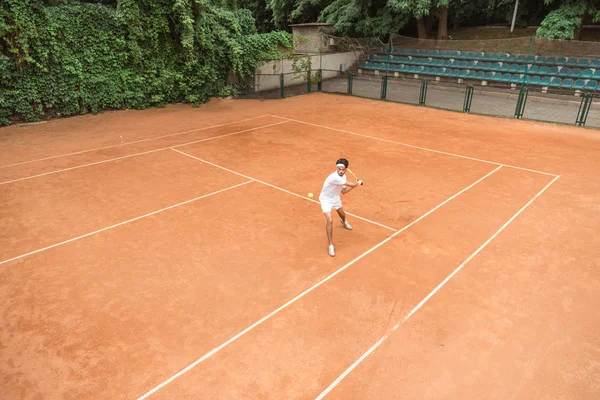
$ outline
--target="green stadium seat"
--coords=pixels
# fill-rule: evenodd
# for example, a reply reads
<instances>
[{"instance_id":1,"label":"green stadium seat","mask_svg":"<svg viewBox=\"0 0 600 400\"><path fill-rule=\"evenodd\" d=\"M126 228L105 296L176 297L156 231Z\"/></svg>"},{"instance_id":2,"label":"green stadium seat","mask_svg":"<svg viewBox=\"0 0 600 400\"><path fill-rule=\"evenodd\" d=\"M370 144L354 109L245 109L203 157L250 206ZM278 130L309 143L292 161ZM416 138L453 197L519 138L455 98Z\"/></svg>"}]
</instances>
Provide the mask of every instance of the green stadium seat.
<instances>
[{"instance_id":1,"label":"green stadium seat","mask_svg":"<svg viewBox=\"0 0 600 400\"><path fill-rule=\"evenodd\" d=\"M510 64L506 63L503 63L502 66L501 66L499 71L502 72L508 72L509 68L510 68Z\"/></svg>"},{"instance_id":2,"label":"green stadium seat","mask_svg":"<svg viewBox=\"0 0 600 400\"><path fill-rule=\"evenodd\" d=\"M470 70L467 74L466 78L471 79L476 79L477 73L476 71L472 70Z\"/></svg>"},{"instance_id":3,"label":"green stadium seat","mask_svg":"<svg viewBox=\"0 0 600 400\"><path fill-rule=\"evenodd\" d=\"M506 61L512 63L516 62L517 58L518 57L514 54L510 54L507 58Z\"/></svg>"},{"instance_id":4,"label":"green stadium seat","mask_svg":"<svg viewBox=\"0 0 600 400\"><path fill-rule=\"evenodd\" d=\"M532 76L528 83L532 85L540 85L541 79L541 77L539 76Z\"/></svg>"},{"instance_id":5,"label":"green stadium seat","mask_svg":"<svg viewBox=\"0 0 600 400\"><path fill-rule=\"evenodd\" d=\"M423 71L424 67L420 66L416 66L415 69L415 73L421 73Z\"/></svg>"},{"instance_id":6,"label":"green stadium seat","mask_svg":"<svg viewBox=\"0 0 600 400\"><path fill-rule=\"evenodd\" d=\"M494 72L489 71L491 72L486 72L484 76L484 79L487 80L493 80L494 78Z\"/></svg>"},{"instance_id":7,"label":"green stadium seat","mask_svg":"<svg viewBox=\"0 0 600 400\"><path fill-rule=\"evenodd\" d=\"M444 65L445 60L440 58L439 58L435 60L435 65L439 67L445 66Z\"/></svg>"},{"instance_id":8,"label":"green stadium seat","mask_svg":"<svg viewBox=\"0 0 600 400\"><path fill-rule=\"evenodd\" d=\"M527 62L526 61L527 59L525 55L521 55L517 56L516 62L521 63Z\"/></svg>"},{"instance_id":9,"label":"green stadium seat","mask_svg":"<svg viewBox=\"0 0 600 400\"><path fill-rule=\"evenodd\" d=\"M578 68L572 68L568 76L571 78L576 78L580 76L581 74L581 70Z\"/></svg>"},{"instance_id":10,"label":"green stadium seat","mask_svg":"<svg viewBox=\"0 0 600 400\"><path fill-rule=\"evenodd\" d=\"M455 59L459 57L459 52L457 51L450 51L450 57Z\"/></svg>"},{"instance_id":11,"label":"green stadium seat","mask_svg":"<svg viewBox=\"0 0 600 400\"><path fill-rule=\"evenodd\" d=\"M481 70L489 70L490 63L488 62L483 61L479 61L475 66L476 69Z\"/></svg>"},{"instance_id":12,"label":"green stadium seat","mask_svg":"<svg viewBox=\"0 0 600 400\"><path fill-rule=\"evenodd\" d=\"M550 67L549 71L549 75L552 76L557 76L558 74L558 67Z\"/></svg>"},{"instance_id":13,"label":"green stadium seat","mask_svg":"<svg viewBox=\"0 0 600 400\"><path fill-rule=\"evenodd\" d=\"M522 78L520 74L513 74L512 76L511 74L510 81L512 83L520 83L522 80Z\"/></svg>"},{"instance_id":14,"label":"green stadium seat","mask_svg":"<svg viewBox=\"0 0 600 400\"><path fill-rule=\"evenodd\" d=\"M532 63L536 62L536 56L532 55L530 55L526 57L526 62L528 63Z\"/></svg>"},{"instance_id":15,"label":"green stadium seat","mask_svg":"<svg viewBox=\"0 0 600 400\"><path fill-rule=\"evenodd\" d=\"M593 75L592 74L592 78L596 80L600 80L600 69L596 69Z\"/></svg>"},{"instance_id":16,"label":"green stadium seat","mask_svg":"<svg viewBox=\"0 0 600 400\"><path fill-rule=\"evenodd\" d=\"M551 77L547 76L541 79L540 84L542 86L550 86L551 82ZM559 77L558 79L560 79Z\"/></svg>"},{"instance_id":17,"label":"green stadium seat","mask_svg":"<svg viewBox=\"0 0 600 400\"><path fill-rule=\"evenodd\" d=\"M490 65L489 69L493 71L500 71L501 69L500 63L496 62Z\"/></svg>"},{"instance_id":18,"label":"green stadium seat","mask_svg":"<svg viewBox=\"0 0 600 400\"><path fill-rule=\"evenodd\" d=\"M485 72L483 71L478 71L476 75L476 79L484 80L485 78Z\"/></svg>"},{"instance_id":19,"label":"green stadium seat","mask_svg":"<svg viewBox=\"0 0 600 400\"><path fill-rule=\"evenodd\" d=\"M556 63L556 58L552 56L548 57L546 57L544 64L549 65L555 65Z\"/></svg>"},{"instance_id":20,"label":"green stadium seat","mask_svg":"<svg viewBox=\"0 0 600 400\"><path fill-rule=\"evenodd\" d=\"M440 53L440 51L438 50L431 50L430 54L433 56L438 56Z\"/></svg>"},{"instance_id":21,"label":"green stadium seat","mask_svg":"<svg viewBox=\"0 0 600 400\"><path fill-rule=\"evenodd\" d=\"M454 77L458 77L460 74L461 70L458 69L454 69L451 74L450 76Z\"/></svg>"},{"instance_id":22,"label":"green stadium seat","mask_svg":"<svg viewBox=\"0 0 600 400\"><path fill-rule=\"evenodd\" d=\"M474 57L475 60L482 60L484 56L484 53L480 52L475 52Z\"/></svg>"},{"instance_id":23,"label":"green stadium seat","mask_svg":"<svg viewBox=\"0 0 600 400\"><path fill-rule=\"evenodd\" d=\"M543 56L537 56L534 62L537 64L544 64L546 60L547 59Z\"/></svg>"},{"instance_id":24,"label":"green stadium seat","mask_svg":"<svg viewBox=\"0 0 600 400\"><path fill-rule=\"evenodd\" d=\"M506 54L500 54L498 58L498 61L501 62L506 62L508 59L508 55Z\"/></svg>"},{"instance_id":25,"label":"green stadium seat","mask_svg":"<svg viewBox=\"0 0 600 400\"><path fill-rule=\"evenodd\" d=\"M585 80L581 79L577 79L579 80L576 80L572 88L573 89L582 90L585 86Z\"/></svg>"},{"instance_id":26,"label":"green stadium seat","mask_svg":"<svg viewBox=\"0 0 600 400\"><path fill-rule=\"evenodd\" d=\"M453 61L449 60L451 59L446 59L444 62L444 66L449 67L453 65Z\"/></svg>"},{"instance_id":27,"label":"green stadium seat","mask_svg":"<svg viewBox=\"0 0 600 400\"><path fill-rule=\"evenodd\" d=\"M459 68L467 68L467 61L463 60L459 61L458 64Z\"/></svg>"},{"instance_id":28,"label":"green stadium seat","mask_svg":"<svg viewBox=\"0 0 600 400\"><path fill-rule=\"evenodd\" d=\"M510 73L506 73L504 74L503 74L501 79L499 79L503 82L509 82L511 78L511 74Z\"/></svg>"},{"instance_id":29,"label":"green stadium seat","mask_svg":"<svg viewBox=\"0 0 600 400\"><path fill-rule=\"evenodd\" d=\"M443 72L442 76L449 76L452 74L453 70L450 68L445 68L444 72Z\"/></svg>"},{"instance_id":30,"label":"green stadium seat","mask_svg":"<svg viewBox=\"0 0 600 400\"><path fill-rule=\"evenodd\" d=\"M590 69L586 69L581 73L580 78L584 79L588 79L592 77L593 73L594 72Z\"/></svg>"},{"instance_id":31,"label":"green stadium seat","mask_svg":"<svg viewBox=\"0 0 600 400\"><path fill-rule=\"evenodd\" d=\"M559 70L558 75L560 77L567 77L570 73L570 68L566 67L563 67Z\"/></svg>"},{"instance_id":32,"label":"green stadium seat","mask_svg":"<svg viewBox=\"0 0 600 400\"><path fill-rule=\"evenodd\" d=\"M475 65L476 67L475 61L467 61L467 68L471 69L475 68Z\"/></svg>"},{"instance_id":33,"label":"green stadium seat","mask_svg":"<svg viewBox=\"0 0 600 400\"><path fill-rule=\"evenodd\" d=\"M549 67L545 66L541 66L538 71L537 73L540 75L549 75Z\"/></svg>"},{"instance_id":34,"label":"green stadium seat","mask_svg":"<svg viewBox=\"0 0 600 400\"><path fill-rule=\"evenodd\" d=\"M549 85L549 86L554 87L559 87L562 83L562 78L556 77L552 79Z\"/></svg>"},{"instance_id":35,"label":"green stadium seat","mask_svg":"<svg viewBox=\"0 0 600 400\"><path fill-rule=\"evenodd\" d=\"M585 68L590 64L590 60L586 58L580 58L578 64L577 62L577 66L581 68Z\"/></svg>"},{"instance_id":36,"label":"green stadium seat","mask_svg":"<svg viewBox=\"0 0 600 400\"><path fill-rule=\"evenodd\" d=\"M573 57L569 57L564 66L575 67L578 65L578 58Z\"/></svg>"},{"instance_id":37,"label":"green stadium seat","mask_svg":"<svg viewBox=\"0 0 600 400\"><path fill-rule=\"evenodd\" d=\"M536 65L533 65L527 69L527 73L533 75L537 73L539 69L540 68Z\"/></svg>"},{"instance_id":38,"label":"green stadium seat","mask_svg":"<svg viewBox=\"0 0 600 400\"><path fill-rule=\"evenodd\" d=\"M527 69L527 64L524 64L520 66L519 67L517 72L521 74L525 74L526 73L528 68Z\"/></svg>"},{"instance_id":39,"label":"green stadium seat","mask_svg":"<svg viewBox=\"0 0 600 400\"><path fill-rule=\"evenodd\" d=\"M600 68L600 59L592 59L590 62L589 66L592 68L596 68L594 69Z\"/></svg>"},{"instance_id":40,"label":"green stadium seat","mask_svg":"<svg viewBox=\"0 0 600 400\"><path fill-rule=\"evenodd\" d=\"M468 75L468 70L460 70L459 74L458 75L459 78L463 78L463 79L467 77Z\"/></svg>"},{"instance_id":41,"label":"green stadium seat","mask_svg":"<svg viewBox=\"0 0 600 400\"><path fill-rule=\"evenodd\" d=\"M568 78L564 80L560 86L561 88L568 89L572 88L572 87L574 83L573 79Z\"/></svg>"},{"instance_id":42,"label":"green stadium seat","mask_svg":"<svg viewBox=\"0 0 600 400\"><path fill-rule=\"evenodd\" d=\"M598 82L594 80L589 80L585 85L584 90L596 90L598 86Z\"/></svg>"},{"instance_id":43,"label":"green stadium seat","mask_svg":"<svg viewBox=\"0 0 600 400\"><path fill-rule=\"evenodd\" d=\"M568 60L564 57L559 57L554 64L561 66L565 65L567 61Z\"/></svg>"},{"instance_id":44,"label":"green stadium seat","mask_svg":"<svg viewBox=\"0 0 600 400\"><path fill-rule=\"evenodd\" d=\"M514 73L518 72L519 66L518 64L511 64L508 70L508 72L513 73Z\"/></svg>"}]
</instances>

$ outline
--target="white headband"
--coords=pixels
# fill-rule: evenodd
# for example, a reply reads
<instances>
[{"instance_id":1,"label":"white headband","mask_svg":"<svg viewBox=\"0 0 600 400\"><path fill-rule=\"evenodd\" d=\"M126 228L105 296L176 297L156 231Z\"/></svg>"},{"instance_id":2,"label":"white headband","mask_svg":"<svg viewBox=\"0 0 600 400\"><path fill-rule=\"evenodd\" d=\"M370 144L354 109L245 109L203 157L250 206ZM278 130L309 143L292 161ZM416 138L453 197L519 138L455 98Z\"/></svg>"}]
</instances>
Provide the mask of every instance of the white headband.
<instances>
[{"instance_id":1,"label":"white headband","mask_svg":"<svg viewBox=\"0 0 600 400\"><path fill-rule=\"evenodd\" d=\"M342 167L347 168L344 164L340 163L336 165L338 166L336 167Z\"/></svg>"}]
</instances>

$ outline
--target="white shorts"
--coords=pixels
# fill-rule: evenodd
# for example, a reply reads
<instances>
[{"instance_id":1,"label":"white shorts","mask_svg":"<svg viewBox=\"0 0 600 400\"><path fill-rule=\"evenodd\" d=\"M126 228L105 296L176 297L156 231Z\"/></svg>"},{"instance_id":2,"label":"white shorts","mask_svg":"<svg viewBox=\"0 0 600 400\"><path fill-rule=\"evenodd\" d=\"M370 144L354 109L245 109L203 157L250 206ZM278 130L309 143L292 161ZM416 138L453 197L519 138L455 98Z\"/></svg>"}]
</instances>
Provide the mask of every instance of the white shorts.
<instances>
[{"instance_id":1,"label":"white shorts","mask_svg":"<svg viewBox=\"0 0 600 400\"><path fill-rule=\"evenodd\" d=\"M327 198L320 198L321 207L323 212L326 213L326 212L330 212L332 208L337 210L338 209L342 207L342 203L340 198L335 199Z\"/></svg>"}]
</instances>

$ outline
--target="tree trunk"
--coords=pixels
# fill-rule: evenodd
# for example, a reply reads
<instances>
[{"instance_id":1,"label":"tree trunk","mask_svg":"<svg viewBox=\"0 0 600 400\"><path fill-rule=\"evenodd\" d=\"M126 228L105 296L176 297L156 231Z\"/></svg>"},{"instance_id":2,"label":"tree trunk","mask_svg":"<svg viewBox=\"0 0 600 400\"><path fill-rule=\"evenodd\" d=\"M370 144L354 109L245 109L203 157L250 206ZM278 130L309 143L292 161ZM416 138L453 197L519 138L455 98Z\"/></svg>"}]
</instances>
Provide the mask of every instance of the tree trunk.
<instances>
[{"instance_id":1,"label":"tree trunk","mask_svg":"<svg viewBox=\"0 0 600 400\"><path fill-rule=\"evenodd\" d=\"M424 18L417 18L418 39L422 40L427 38L425 22Z\"/></svg>"},{"instance_id":2,"label":"tree trunk","mask_svg":"<svg viewBox=\"0 0 600 400\"><path fill-rule=\"evenodd\" d=\"M438 40L443 41L447 40L448 38L448 6L442 6L440 8L438 30Z\"/></svg>"},{"instance_id":3,"label":"tree trunk","mask_svg":"<svg viewBox=\"0 0 600 400\"><path fill-rule=\"evenodd\" d=\"M428 14L425 20L426 28L426 37L427 39L432 38L433 34L432 33L433 29L433 25L434 19L433 14L430 10L429 16Z\"/></svg>"},{"instance_id":4,"label":"tree trunk","mask_svg":"<svg viewBox=\"0 0 600 400\"><path fill-rule=\"evenodd\" d=\"M580 40L581 31L583 30L583 16L579 16L580 22L580 26L574 32L574 40Z\"/></svg>"}]
</instances>

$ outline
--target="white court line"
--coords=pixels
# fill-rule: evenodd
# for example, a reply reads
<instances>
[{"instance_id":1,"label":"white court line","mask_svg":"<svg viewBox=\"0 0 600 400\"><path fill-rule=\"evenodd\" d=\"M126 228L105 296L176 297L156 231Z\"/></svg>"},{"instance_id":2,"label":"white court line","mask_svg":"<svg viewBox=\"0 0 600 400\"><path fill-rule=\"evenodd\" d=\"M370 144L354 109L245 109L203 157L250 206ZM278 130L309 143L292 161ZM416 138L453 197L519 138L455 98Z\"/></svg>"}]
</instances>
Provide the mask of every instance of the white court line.
<instances>
[{"instance_id":1,"label":"white court line","mask_svg":"<svg viewBox=\"0 0 600 400\"><path fill-rule=\"evenodd\" d=\"M558 175L541 171L496 162L462 155L454 153L446 152L428 148L412 145L405 143L381 138L357 133L341 129L326 126L303 121L281 116L270 114L271 116L295 122L314 126L358 136L403 146L435 153L447 155L480 162L503 166L507 167L551 176L556 177Z\"/></svg>"},{"instance_id":2,"label":"white court line","mask_svg":"<svg viewBox=\"0 0 600 400\"><path fill-rule=\"evenodd\" d=\"M402 325L417 311L456 274L480 252L499 234L536 199L554 183L560 176L557 176L531 199L518 211L499 229L484 243L450 274L399 322L382 337L368 350L349 367L315 399L321 400L333 389L368 356L372 353Z\"/></svg>"},{"instance_id":3,"label":"white court line","mask_svg":"<svg viewBox=\"0 0 600 400\"><path fill-rule=\"evenodd\" d=\"M297 194L287 190L279 187L257 179L250 177L229 169L202 159L181 151L171 148L172 150L177 152L188 157L192 158L207 164L224 170L248 179L251 179L257 182L292 195L315 203L320 204L320 202ZM356 218L387 229L396 232L397 230L393 228L371 220L358 216L349 212L345 213Z\"/></svg>"},{"instance_id":4,"label":"white court line","mask_svg":"<svg viewBox=\"0 0 600 400\"><path fill-rule=\"evenodd\" d=\"M127 220L92 232L66 240L62 242L23 254L0 262L0 265L13 261L60 246L86 237L123 225L150 216L196 201L216 194L245 185L253 181L249 180L242 183L238 184L213 192L173 205Z\"/></svg>"},{"instance_id":5,"label":"white court line","mask_svg":"<svg viewBox=\"0 0 600 400\"><path fill-rule=\"evenodd\" d=\"M407 225L379 243L366 251L331 274L262 318L246 328L225 342L210 351L177 373L153 388L136 400L142 400L150 396L159 390L195 367L222 349L267 320L292 304L334 277L390 240L456 197L474 186L498 170L503 166L498 166L497 168L455 194L438 205L411 223Z\"/></svg>"},{"instance_id":6,"label":"white court line","mask_svg":"<svg viewBox=\"0 0 600 400\"><path fill-rule=\"evenodd\" d=\"M97 162L85 164L73 167L61 169L39 174L16 179L2 182L0 184L1 185L12 183L44 176L72 170L91 166L114 161L147 154L172 148L213 140L250 131L287 123L289 121L285 121L252 128L221 135L198 140L174 146L170 146L148 151L142 152L120 157L113 158Z\"/></svg>"},{"instance_id":7,"label":"white court line","mask_svg":"<svg viewBox=\"0 0 600 400\"><path fill-rule=\"evenodd\" d=\"M125 142L122 144L112 145L74 152L32 160L20 162L8 165L0 166L0 169L5 168L31 163L53 159L63 157L101 150L116 147L148 141L154 140L162 138L167 137L185 134L224 126L248 121L269 116L270 115L263 115L255 117L211 126L185 131L149 138L130 142Z\"/></svg>"}]
</instances>

